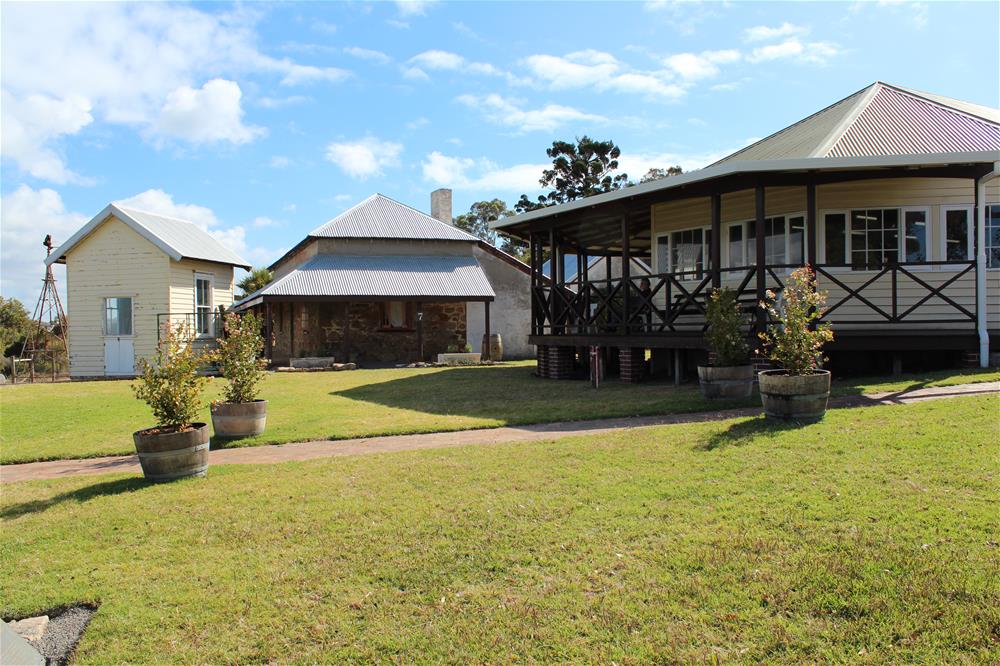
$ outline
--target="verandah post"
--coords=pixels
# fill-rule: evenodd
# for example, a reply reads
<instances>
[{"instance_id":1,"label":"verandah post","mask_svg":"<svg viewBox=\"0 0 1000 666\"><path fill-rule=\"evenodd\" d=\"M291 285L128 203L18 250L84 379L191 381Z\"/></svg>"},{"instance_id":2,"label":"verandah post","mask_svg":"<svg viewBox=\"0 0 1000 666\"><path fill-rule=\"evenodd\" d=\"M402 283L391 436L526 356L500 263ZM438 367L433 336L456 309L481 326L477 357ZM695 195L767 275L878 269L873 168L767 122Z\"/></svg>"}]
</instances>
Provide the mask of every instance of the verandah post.
<instances>
[{"instance_id":1,"label":"verandah post","mask_svg":"<svg viewBox=\"0 0 1000 666\"><path fill-rule=\"evenodd\" d=\"M558 264L557 247L555 232L554 229L549 232L550 257L550 277L549 311L550 333L555 333L555 324L557 312L556 306L557 273L556 268Z\"/></svg>"},{"instance_id":2,"label":"verandah post","mask_svg":"<svg viewBox=\"0 0 1000 666\"><path fill-rule=\"evenodd\" d=\"M809 183L806 187L806 239L807 249L806 260L809 265L814 271L817 261L816 213L816 187L815 183Z\"/></svg>"},{"instance_id":3,"label":"verandah post","mask_svg":"<svg viewBox=\"0 0 1000 666\"><path fill-rule=\"evenodd\" d=\"M266 353L268 361L272 358L273 350L273 329L272 310L271 303L268 301L265 305L265 314L266 320L265 324L266 338Z\"/></svg>"},{"instance_id":4,"label":"verandah post","mask_svg":"<svg viewBox=\"0 0 1000 666\"><path fill-rule=\"evenodd\" d=\"M717 289L721 287L721 195L719 194L712 194L711 199L710 264L712 289Z\"/></svg>"},{"instance_id":5,"label":"verandah post","mask_svg":"<svg viewBox=\"0 0 1000 666\"><path fill-rule=\"evenodd\" d=\"M630 314L631 310L630 305L630 293L631 289L630 272L630 215L627 210L622 216L621 226L622 242L622 275L623 297L623 332L626 336L629 331Z\"/></svg>"},{"instance_id":6,"label":"verandah post","mask_svg":"<svg viewBox=\"0 0 1000 666\"><path fill-rule=\"evenodd\" d=\"M755 243L756 257L755 261L756 291L757 306L755 310L757 315L756 319L758 332L763 332L766 327L766 311L758 306L766 297L766 265L765 242L765 187L761 184L757 184L755 190Z\"/></svg>"}]
</instances>

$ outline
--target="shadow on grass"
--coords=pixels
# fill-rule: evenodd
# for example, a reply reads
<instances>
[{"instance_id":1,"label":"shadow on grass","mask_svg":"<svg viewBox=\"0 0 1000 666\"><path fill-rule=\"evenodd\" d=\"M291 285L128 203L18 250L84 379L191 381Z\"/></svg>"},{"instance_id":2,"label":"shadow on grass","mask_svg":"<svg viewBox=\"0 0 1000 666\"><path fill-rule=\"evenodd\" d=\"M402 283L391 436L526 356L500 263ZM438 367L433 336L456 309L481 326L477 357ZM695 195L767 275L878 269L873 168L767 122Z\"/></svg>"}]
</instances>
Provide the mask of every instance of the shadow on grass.
<instances>
[{"instance_id":1,"label":"shadow on grass","mask_svg":"<svg viewBox=\"0 0 1000 666\"><path fill-rule=\"evenodd\" d=\"M713 434L704 442L696 446L696 450L711 451L722 448L746 446L754 443L756 439L764 435L771 435L787 431L800 429L810 424L805 423L774 421L761 416L752 419L739 421L733 424L724 430Z\"/></svg>"},{"instance_id":2,"label":"shadow on grass","mask_svg":"<svg viewBox=\"0 0 1000 666\"><path fill-rule=\"evenodd\" d=\"M330 395L396 408L431 414L501 420L510 425L706 411L717 408L704 400L694 386L676 387L665 382L647 382L636 384L608 381L595 391L586 380L553 380L536 377L533 367L518 366L506 367L493 366L450 369L334 391Z\"/></svg>"},{"instance_id":3,"label":"shadow on grass","mask_svg":"<svg viewBox=\"0 0 1000 666\"><path fill-rule=\"evenodd\" d=\"M139 476L111 481L106 481L56 495L46 499L26 502L5 507L0 513L0 517L7 519L15 518L24 515L42 512L52 507L69 501L84 502L101 497L117 495L122 493L131 492L149 486L149 482Z\"/></svg>"}]
</instances>

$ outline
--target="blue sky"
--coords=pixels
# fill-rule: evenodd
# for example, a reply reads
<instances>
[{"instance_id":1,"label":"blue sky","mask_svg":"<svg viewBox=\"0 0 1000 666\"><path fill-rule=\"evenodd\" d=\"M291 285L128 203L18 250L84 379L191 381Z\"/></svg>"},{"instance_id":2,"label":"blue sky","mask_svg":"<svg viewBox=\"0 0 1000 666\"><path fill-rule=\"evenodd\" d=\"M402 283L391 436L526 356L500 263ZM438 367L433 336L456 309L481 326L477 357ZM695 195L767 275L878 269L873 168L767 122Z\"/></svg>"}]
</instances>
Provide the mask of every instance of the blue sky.
<instances>
[{"instance_id":1,"label":"blue sky","mask_svg":"<svg viewBox=\"0 0 1000 666\"><path fill-rule=\"evenodd\" d=\"M998 3L755 3L751 2L543 3L353 2L349 3L151 4L46 5L4 3L0 20L2 68L2 219L2 292L33 305L42 273L40 238L47 232L60 242L112 200L193 220L255 264L267 264L321 223L376 191L427 211L431 189L453 187L456 215L476 200L500 197L512 204L522 192L533 193L551 141L587 134L619 143L624 170L636 180L651 166L681 165L694 170L879 80L993 106L998 106Z\"/></svg>"}]
</instances>

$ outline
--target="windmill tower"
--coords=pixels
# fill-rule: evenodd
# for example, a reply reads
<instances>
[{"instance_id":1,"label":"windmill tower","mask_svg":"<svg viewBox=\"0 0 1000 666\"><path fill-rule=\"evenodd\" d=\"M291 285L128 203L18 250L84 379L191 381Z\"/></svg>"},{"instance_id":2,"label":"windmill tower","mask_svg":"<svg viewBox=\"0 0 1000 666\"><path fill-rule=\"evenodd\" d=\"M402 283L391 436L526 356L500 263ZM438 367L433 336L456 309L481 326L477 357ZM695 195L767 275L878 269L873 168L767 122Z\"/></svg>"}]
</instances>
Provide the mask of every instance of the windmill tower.
<instances>
[{"instance_id":1,"label":"windmill tower","mask_svg":"<svg viewBox=\"0 0 1000 666\"><path fill-rule=\"evenodd\" d=\"M61 358L65 360L68 371L67 319L56 288L56 284L51 265L47 265L42 290L34 310L31 333L26 339L19 356L12 364L14 382L17 378L18 363L28 368L30 381L35 382L36 362L41 359L47 359L51 367L52 380L56 379ZM53 248L51 236L46 234L43 244L49 257Z\"/></svg>"}]
</instances>

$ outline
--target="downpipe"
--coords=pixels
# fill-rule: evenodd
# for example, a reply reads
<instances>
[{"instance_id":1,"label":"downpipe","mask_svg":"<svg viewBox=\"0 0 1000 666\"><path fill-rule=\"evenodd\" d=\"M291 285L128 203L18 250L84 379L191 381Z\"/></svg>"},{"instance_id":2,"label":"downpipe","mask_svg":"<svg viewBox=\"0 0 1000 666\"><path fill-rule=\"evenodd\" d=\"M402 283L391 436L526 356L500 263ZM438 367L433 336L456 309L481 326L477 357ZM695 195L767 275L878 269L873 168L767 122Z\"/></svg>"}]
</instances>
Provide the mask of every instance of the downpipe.
<instances>
[{"instance_id":1,"label":"downpipe","mask_svg":"<svg viewBox=\"0 0 1000 666\"><path fill-rule=\"evenodd\" d=\"M987 326L986 255L985 213L987 205L986 194L986 183L1000 176L1000 161L994 162L993 170L976 180L976 197L977 205L975 210L976 248L976 283L977 305L977 327L979 339L979 366L986 369L989 365L989 338Z\"/></svg>"}]
</instances>

